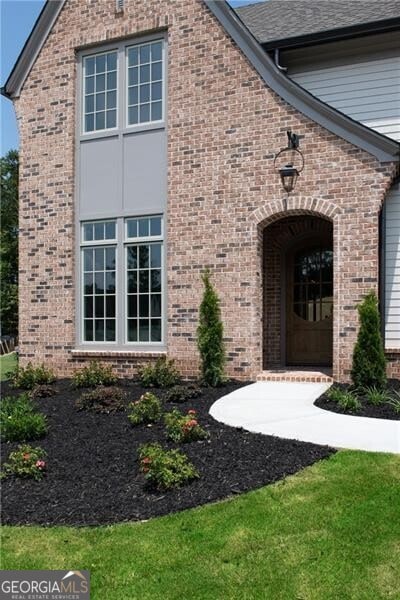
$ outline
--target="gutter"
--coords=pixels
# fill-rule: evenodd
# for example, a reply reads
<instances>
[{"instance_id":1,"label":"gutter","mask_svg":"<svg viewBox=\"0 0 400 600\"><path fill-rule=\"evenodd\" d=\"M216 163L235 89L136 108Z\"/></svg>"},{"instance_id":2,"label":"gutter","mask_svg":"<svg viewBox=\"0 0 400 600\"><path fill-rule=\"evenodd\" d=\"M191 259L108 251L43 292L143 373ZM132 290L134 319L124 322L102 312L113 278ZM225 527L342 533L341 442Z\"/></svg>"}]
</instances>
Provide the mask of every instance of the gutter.
<instances>
[{"instance_id":1,"label":"gutter","mask_svg":"<svg viewBox=\"0 0 400 600\"><path fill-rule=\"evenodd\" d=\"M321 126L374 156L381 162L389 162L398 161L400 154L400 144L352 119L315 97L288 77L276 67L273 61L256 39L247 28L237 14L225 1L213 0L204 0L207 7L234 41L267 85L289 104Z\"/></svg>"}]
</instances>

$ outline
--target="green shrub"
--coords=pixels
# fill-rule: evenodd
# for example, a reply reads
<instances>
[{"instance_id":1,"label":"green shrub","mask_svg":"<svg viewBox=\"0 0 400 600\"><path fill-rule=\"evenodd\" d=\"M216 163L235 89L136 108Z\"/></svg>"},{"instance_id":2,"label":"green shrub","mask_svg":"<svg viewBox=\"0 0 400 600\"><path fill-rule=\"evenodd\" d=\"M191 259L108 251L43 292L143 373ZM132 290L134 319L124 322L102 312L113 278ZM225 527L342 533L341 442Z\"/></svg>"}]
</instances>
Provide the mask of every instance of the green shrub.
<instances>
[{"instance_id":1,"label":"green shrub","mask_svg":"<svg viewBox=\"0 0 400 600\"><path fill-rule=\"evenodd\" d=\"M85 410L102 413L110 414L110 413L124 410L127 396L126 392L117 387L112 386L108 387L100 386L99 387L84 393L78 399L75 404L79 410Z\"/></svg>"},{"instance_id":2,"label":"green shrub","mask_svg":"<svg viewBox=\"0 0 400 600\"><path fill-rule=\"evenodd\" d=\"M107 386L114 385L117 381L117 377L113 372L111 366L103 365L96 361L91 361L88 365L76 371L75 372L72 377L75 388L86 387Z\"/></svg>"},{"instance_id":3,"label":"green shrub","mask_svg":"<svg viewBox=\"0 0 400 600\"><path fill-rule=\"evenodd\" d=\"M44 436L47 431L47 420L45 416L37 411L33 403L26 393L16 397L7 397L2 400L0 410L0 418L1 438L5 441L9 442L14 441L24 441L37 439Z\"/></svg>"},{"instance_id":4,"label":"green shrub","mask_svg":"<svg viewBox=\"0 0 400 600\"><path fill-rule=\"evenodd\" d=\"M29 362L26 367L17 366L15 371L12 376L12 386L18 388L29 390L40 384L52 384L55 380L54 372L43 364L35 367Z\"/></svg>"},{"instance_id":5,"label":"green shrub","mask_svg":"<svg viewBox=\"0 0 400 600\"><path fill-rule=\"evenodd\" d=\"M207 270L202 277L204 288L203 298L200 306L199 317L199 324L197 330L197 343L201 359L201 363L202 379L206 384L214 387L222 384L225 380L224 372L225 360L225 351L223 339L223 325L221 320L220 303L217 293L216 293L210 280L210 275Z\"/></svg>"},{"instance_id":6,"label":"green shrub","mask_svg":"<svg viewBox=\"0 0 400 600\"><path fill-rule=\"evenodd\" d=\"M391 406L395 413L400 414L400 394L398 391L394 391L394 396L387 400L387 404Z\"/></svg>"},{"instance_id":7,"label":"green shrub","mask_svg":"<svg viewBox=\"0 0 400 600\"><path fill-rule=\"evenodd\" d=\"M177 385L168 390L165 395L165 400L168 402L181 403L198 397L203 393L200 387L194 384L189 384L187 385Z\"/></svg>"},{"instance_id":8,"label":"green shrub","mask_svg":"<svg viewBox=\"0 0 400 600\"><path fill-rule=\"evenodd\" d=\"M380 316L378 306L378 300L375 293L372 292L365 297L363 301L358 307L360 325L356 344L354 349L351 375L354 384L356 388L363 389L373 386L380 390L384 389L387 383L386 370L386 361L381 333Z\"/></svg>"},{"instance_id":9,"label":"green shrub","mask_svg":"<svg viewBox=\"0 0 400 600\"><path fill-rule=\"evenodd\" d=\"M163 357L158 359L154 364L147 364L139 369L138 373L141 384L146 387L169 388L179 383L181 378L173 360Z\"/></svg>"},{"instance_id":10,"label":"green shrub","mask_svg":"<svg viewBox=\"0 0 400 600\"><path fill-rule=\"evenodd\" d=\"M164 415L164 420L166 427L167 437L177 443L182 443L200 440L204 439L208 437L208 433L199 425L196 414L197 414L195 410L189 410L186 415L183 414L176 409Z\"/></svg>"},{"instance_id":11,"label":"green shrub","mask_svg":"<svg viewBox=\"0 0 400 600\"><path fill-rule=\"evenodd\" d=\"M186 484L195 478L200 477L194 466L190 463L186 455L178 450L164 450L158 443L142 445L139 449L140 470L144 473L148 484L153 487L159 490L168 490Z\"/></svg>"},{"instance_id":12,"label":"green shrub","mask_svg":"<svg viewBox=\"0 0 400 600\"><path fill-rule=\"evenodd\" d=\"M390 395L388 391L379 389L375 386L371 386L366 388L365 388L364 392L366 397L369 404L376 406L381 405L387 402L391 399Z\"/></svg>"},{"instance_id":13,"label":"green shrub","mask_svg":"<svg viewBox=\"0 0 400 600\"><path fill-rule=\"evenodd\" d=\"M131 423L136 426L145 423L153 423L160 420L162 413L161 401L152 393L149 392L142 395L139 400L133 402L128 405L128 418Z\"/></svg>"},{"instance_id":14,"label":"green shrub","mask_svg":"<svg viewBox=\"0 0 400 600\"><path fill-rule=\"evenodd\" d=\"M45 459L46 457L46 452L39 447L33 447L29 445L20 445L16 450L10 453L8 462L3 465L2 477L10 475L14 475L18 477L31 478L38 480L42 479L45 474L47 467Z\"/></svg>"}]
</instances>

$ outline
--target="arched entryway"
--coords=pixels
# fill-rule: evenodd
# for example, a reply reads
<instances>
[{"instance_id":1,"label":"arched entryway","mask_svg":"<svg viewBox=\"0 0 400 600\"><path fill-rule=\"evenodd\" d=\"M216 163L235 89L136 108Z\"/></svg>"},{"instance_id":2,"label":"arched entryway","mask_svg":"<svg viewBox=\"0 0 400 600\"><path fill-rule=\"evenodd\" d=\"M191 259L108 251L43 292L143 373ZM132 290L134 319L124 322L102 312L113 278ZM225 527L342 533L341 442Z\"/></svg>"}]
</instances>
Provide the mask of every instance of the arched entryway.
<instances>
[{"instance_id":1,"label":"arched entryway","mask_svg":"<svg viewBox=\"0 0 400 600\"><path fill-rule=\"evenodd\" d=\"M333 226L331 221L315 215L296 215L284 217L265 227L263 234L263 342L263 365L265 369L287 366L331 366L333 350L333 311L334 307L333 288Z\"/></svg>"}]
</instances>

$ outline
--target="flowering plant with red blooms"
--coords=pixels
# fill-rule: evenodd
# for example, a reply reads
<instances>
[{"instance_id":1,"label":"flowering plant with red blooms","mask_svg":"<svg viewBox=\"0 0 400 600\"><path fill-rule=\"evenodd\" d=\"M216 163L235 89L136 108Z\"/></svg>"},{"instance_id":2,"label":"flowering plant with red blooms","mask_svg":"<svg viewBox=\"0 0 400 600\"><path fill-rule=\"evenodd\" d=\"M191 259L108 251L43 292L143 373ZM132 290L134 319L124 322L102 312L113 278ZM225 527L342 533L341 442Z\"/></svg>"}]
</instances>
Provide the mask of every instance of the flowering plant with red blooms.
<instances>
[{"instance_id":1,"label":"flowering plant with red blooms","mask_svg":"<svg viewBox=\"0 0 400 600\"><path fill-rule=\"evenodd\" d=\"M180 443L202 440L207 438L208 434L199 424L196 411L192 409L188 411L186 415L175 409L170 412L165 414L164 419L166 427L167 437L175 442Z\"/></svg>"},{"instance_id":2,"label":"flowering plant with red blooms","mask_svg":"<svg viewBox=\"0 0 400 600\"><path fill-rule=\"evenodd\" d=\"M15 451L10 453L8 462L5 463L1 475L3 477L14 475L18 477L23 477L32 478L38 480L42 479L45 473L47 466L45 459L46 455L45 451L39 447L34 447L27 445L20 445Z\"/></svg>"}]
</instances>

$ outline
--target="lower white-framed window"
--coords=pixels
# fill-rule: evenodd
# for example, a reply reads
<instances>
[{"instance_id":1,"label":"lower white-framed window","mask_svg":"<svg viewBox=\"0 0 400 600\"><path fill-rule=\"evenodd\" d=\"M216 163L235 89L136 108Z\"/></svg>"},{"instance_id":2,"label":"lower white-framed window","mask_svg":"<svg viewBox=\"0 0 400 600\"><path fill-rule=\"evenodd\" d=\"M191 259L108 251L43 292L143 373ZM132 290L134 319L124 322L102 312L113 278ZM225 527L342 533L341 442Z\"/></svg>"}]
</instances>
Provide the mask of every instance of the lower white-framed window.
<instances>
[{"instance_id":1,"label":"lower white-framed window","mask_svg":"<svg viewBox=\"0 0 400 600\"><path fill-rule=\"evenodd\" d=\"M83 342L93 343L116 342L117 321L116 303L117 251L116 224L115 220L88 222L82 224L81 233L82 243L81 252L83 301L82 306L82 338Z\"/></svg>"},{"instance_id":2,"label":"lower white-framed window","mask_svg":"<svg viewBox=\"0 0 400 600\"><path fill-rule=\"evenodd\" d=\"M82 344L96 345L113 344L117 346L140 346L163 345L163 220L161 215L142 217L120 218L97 221L86 221L81 223L81 329L80 340Z\"/></svg>"},{"instance_id":3,"label":"lower white-framed window","mask_svg":"<svg viewBox=\"0 0 400 600\"><path fill-rule=\"evenodd\" d=\"M163 280L162 275L163 255L162 232L162 220L161 216L126 219L125 225L126 247L126 339L127 343L162 343L162 308Z\"/></svg>"}]
</instances>

